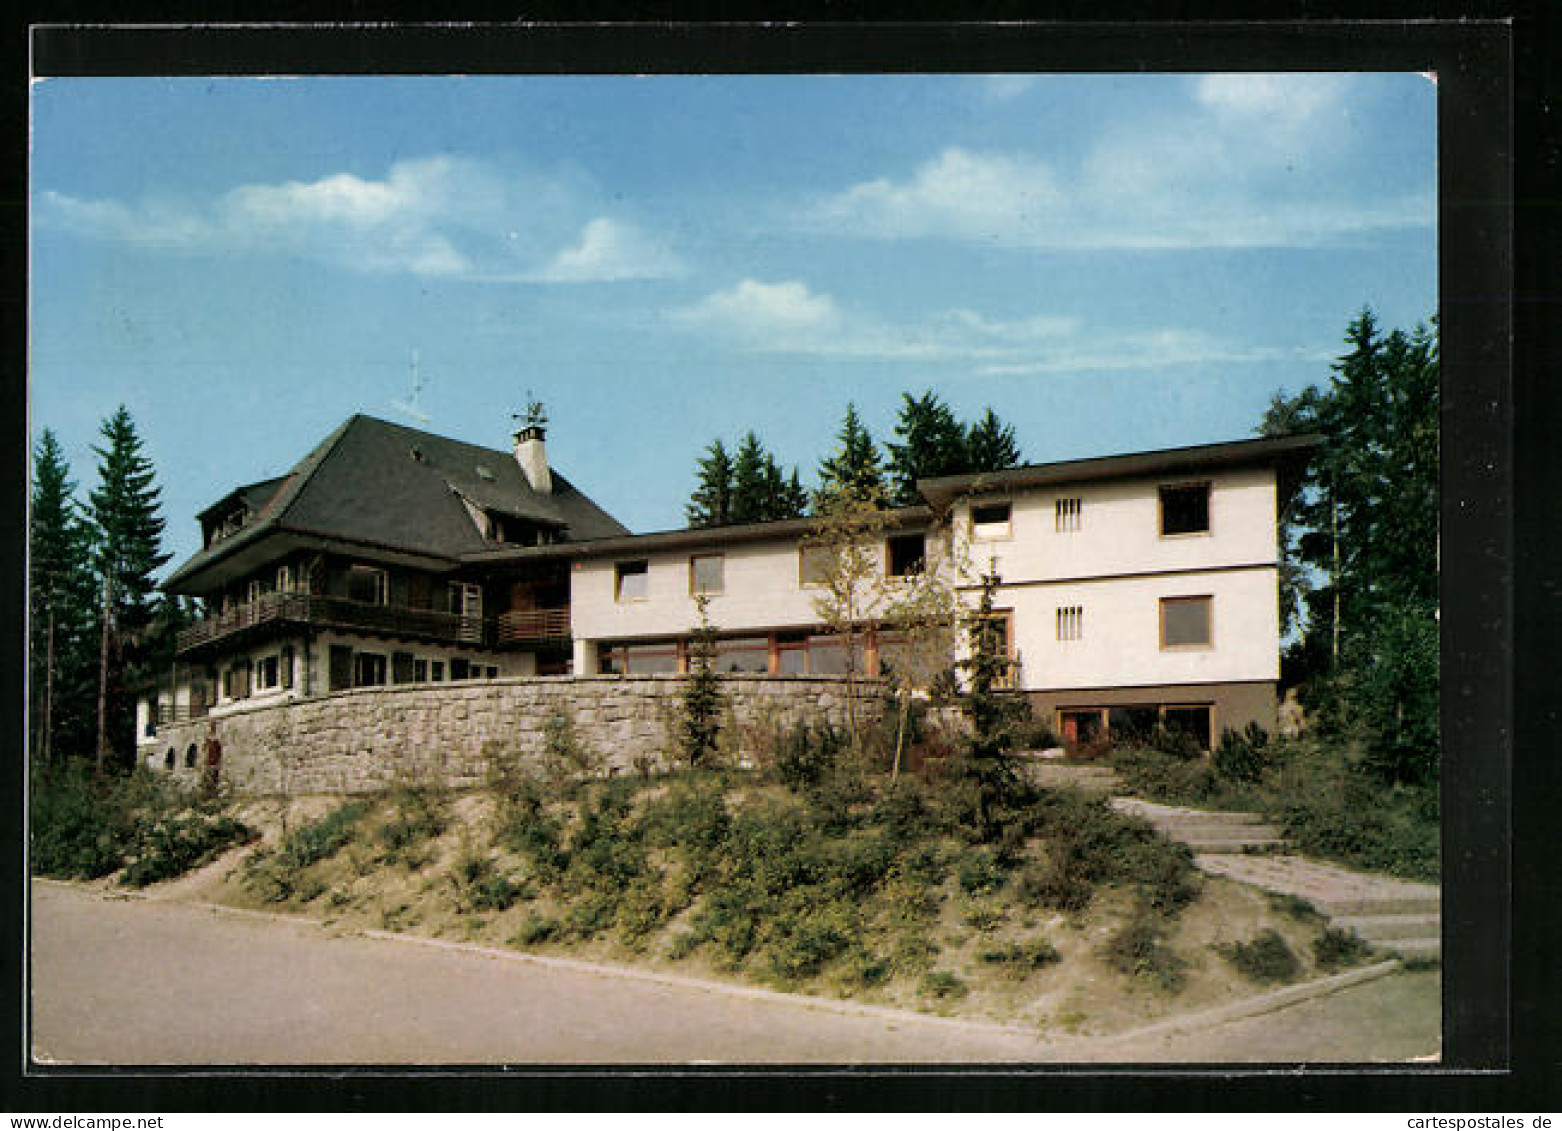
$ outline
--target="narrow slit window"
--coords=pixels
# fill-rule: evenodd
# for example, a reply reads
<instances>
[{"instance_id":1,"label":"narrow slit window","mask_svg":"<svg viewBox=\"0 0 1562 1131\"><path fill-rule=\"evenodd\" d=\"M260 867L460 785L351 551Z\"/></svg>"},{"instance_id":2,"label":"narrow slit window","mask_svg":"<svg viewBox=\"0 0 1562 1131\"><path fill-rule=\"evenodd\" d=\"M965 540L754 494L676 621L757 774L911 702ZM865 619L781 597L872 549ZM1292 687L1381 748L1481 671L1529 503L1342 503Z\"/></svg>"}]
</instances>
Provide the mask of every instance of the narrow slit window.
<instances>
[{"instance_id":1,"label":"narrow slit window","mask_svg":"<svg viewBox=\"0 0 1562 1131\"><path fill-rule=\"evenodd\" d=\"M1077 641L1083 638L1083 609L1081 605L1058 607L1056 611L1056 636L1059 641Z\"/></svg>"},{"instance_id":2,"label":"narrow slit window","mask_svg":"<svg viewBox=\"0 0 1562 1131\"><path fill-rule=\"evenodd\" d=\"M1076 498L1060 498L1055 501L1055 528L1057 532L1064 533L1078 532L1081 528L1082 499Z\"/></svg>"}]
</instances>

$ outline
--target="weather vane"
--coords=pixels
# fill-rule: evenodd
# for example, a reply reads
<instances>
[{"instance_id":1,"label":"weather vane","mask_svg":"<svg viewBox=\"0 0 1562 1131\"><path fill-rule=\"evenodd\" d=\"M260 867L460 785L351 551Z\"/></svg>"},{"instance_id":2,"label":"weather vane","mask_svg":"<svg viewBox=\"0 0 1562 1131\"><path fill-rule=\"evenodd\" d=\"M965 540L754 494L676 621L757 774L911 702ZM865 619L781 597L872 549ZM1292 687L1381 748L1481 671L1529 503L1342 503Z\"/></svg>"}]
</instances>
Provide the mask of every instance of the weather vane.
<instances>
[{"instance_id":1,"label":"weather vane","mask_svg":"<svg viewBox=\"0 0 1562 1131\"><path fill-rule=\"evenodd\" d=\"M516 413L511 414L512 418L521 422L523 428L541 428L547 424L547 416L542 402L533 398L532 391L527 389L527 406L524 414Z\"/></svg>"}]
</instances>

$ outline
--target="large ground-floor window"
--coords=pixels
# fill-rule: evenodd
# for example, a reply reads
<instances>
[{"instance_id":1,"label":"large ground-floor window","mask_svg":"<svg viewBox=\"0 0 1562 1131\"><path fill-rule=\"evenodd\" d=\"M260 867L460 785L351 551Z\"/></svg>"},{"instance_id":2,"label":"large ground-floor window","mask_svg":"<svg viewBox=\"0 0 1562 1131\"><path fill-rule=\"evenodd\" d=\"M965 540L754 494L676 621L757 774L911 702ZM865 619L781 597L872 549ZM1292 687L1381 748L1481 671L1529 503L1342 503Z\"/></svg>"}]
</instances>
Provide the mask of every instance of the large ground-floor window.
<instances>
[{"instance_id":1,"label":"large ground-floor window","mask_svg":"<svg viewBox=\"0 0 1562 1131\"><path fill-rule=\"evenodd\" d=\"M1116 743L1130 742L1147 737L1157 726L1187 734L1203 751L1211 749L1214 707L1209 703L1143 704L1065 707L1057 710L1058 732L1066 746L1073 748L1088 745L1104 736Z\"/></svg>"},{"instance_id":2,"label":"large ground-floor window","mask_svg":"<svg viewBox=\"0 0 1562 1131\"><path fill-rule=\"evenodd\" d=\"M840 675L846 671L846 646L841 636L805 631L796 631L720 638L716 643L713 668L723 674ZM686 637L660 640L628 642L606 642L598 646L598 674L635 674L686 673L689 669L689 642ZM888 656L890 647L901 642L899 637L863 637L857 641L855 670L860 674L878 675L880 648Z\"/></svg>"}]
</instances>

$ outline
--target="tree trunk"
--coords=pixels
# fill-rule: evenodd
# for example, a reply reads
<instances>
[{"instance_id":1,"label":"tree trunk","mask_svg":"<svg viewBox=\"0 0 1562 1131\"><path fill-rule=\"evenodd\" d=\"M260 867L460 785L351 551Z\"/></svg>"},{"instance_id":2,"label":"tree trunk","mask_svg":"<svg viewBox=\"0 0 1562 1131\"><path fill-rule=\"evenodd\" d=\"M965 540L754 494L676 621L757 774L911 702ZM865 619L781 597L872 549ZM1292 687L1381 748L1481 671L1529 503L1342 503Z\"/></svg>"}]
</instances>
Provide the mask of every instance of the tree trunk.
<instances>
[{"instance_id":1,"label":"tree trunk","mask_svg":"<svg viewBox=\"0 0 1562 1131\"><path fill-rule=\"evenodd\" d=\"M108 745L107 728L107 691L112 588L110 577L105 576L100 645L99 682L97 702L97 734L96 769L100 773L104 770Z\"/></svg>"}]
</instances>

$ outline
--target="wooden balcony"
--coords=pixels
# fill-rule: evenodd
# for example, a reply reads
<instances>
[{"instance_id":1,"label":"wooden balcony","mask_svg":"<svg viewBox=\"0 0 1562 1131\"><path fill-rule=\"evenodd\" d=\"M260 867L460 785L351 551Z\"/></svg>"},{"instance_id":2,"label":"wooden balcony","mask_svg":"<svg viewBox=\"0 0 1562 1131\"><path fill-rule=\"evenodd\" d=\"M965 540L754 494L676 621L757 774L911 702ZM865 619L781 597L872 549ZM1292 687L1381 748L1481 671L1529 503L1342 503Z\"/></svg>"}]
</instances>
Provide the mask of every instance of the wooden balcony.
<instances>
[{"instance_id":1,"label":"wooden balcony","mask_svg":"<svg viewBox=\"0 0 1562 1131\"><path fill-rule=\"evenodd\" d=\"M496 643L501 646L512 646L567 641L571 638L570 609L566 607L500 613L496 619Z\"/></svg>"},{"instance_id":2,"label":"wooden balcony","mask_svg":"<svg viewBox=\"0 0 1562 1131\"><path fill-rule=\"evenodd\" d=\"M158 726L163 726L193 721L207 716L211 706L204 704L184 704L174 705L164 702L157 704L155 721Z\"/></svg>"},{"instance_id":3,"label":"wooden balcony","mask_svg":"<svg viewBox=\"0 0 1562 1131\"><path fill-rule=\"evenodd\" d=\"M337 597L298 593L271 593L200 621L178 634L176 651L181 654L199 651L219 643L235 642L241 636L258 636L265 631L291 625L334 628L404 638L478 645L492 644L493 621L436 610L373 604Z\"/></svg>"}]
</instances>

